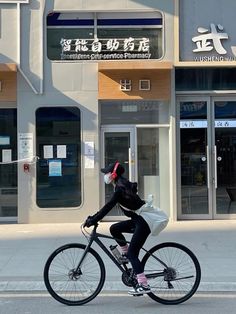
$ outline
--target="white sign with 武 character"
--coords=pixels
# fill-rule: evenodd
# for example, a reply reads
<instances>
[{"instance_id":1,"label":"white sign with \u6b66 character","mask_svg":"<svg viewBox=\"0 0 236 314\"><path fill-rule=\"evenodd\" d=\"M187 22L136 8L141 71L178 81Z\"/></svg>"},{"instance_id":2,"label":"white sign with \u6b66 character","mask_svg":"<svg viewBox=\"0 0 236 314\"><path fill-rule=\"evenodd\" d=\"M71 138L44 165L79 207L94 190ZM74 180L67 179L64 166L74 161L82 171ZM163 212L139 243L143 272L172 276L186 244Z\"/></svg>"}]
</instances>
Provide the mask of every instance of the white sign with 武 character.
<instances>
[{"instance_id":1,"label":"white sign with \u6b66 character","mask_svg":"<svg viewBox=\"0 0 236 314\"><path fill-rule=\"evenodd\" d=\"M225 62L236 61L236 39L235 24L236 0L212 0L208 1L200 0L192 0L190 1L184 1L181 5L179 31L179 60L182 61L209 62Z\"/></svg>"}]
</instances>

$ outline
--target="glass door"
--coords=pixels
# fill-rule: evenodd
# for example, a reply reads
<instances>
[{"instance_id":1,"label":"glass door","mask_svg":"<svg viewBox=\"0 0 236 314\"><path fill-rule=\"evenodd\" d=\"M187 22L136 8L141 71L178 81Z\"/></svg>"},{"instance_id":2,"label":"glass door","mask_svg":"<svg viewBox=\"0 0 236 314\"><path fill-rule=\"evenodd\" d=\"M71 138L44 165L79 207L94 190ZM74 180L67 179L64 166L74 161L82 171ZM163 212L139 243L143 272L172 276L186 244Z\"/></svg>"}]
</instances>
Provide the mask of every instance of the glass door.
<instances>
[{"instance_id":1,"label":"glass door","mask_svg":"<svg viewBox=\"0 0 236 314\"><path fill-rule=\"evenodd\" d=\"M214 213L217 218L225 218L236 215L236 100L228 99L230 100L223 100L219 98L218 99L214 98L212 102L214 110L214 116L215 120L213 129L214 133L213 159L212 161L215 173L214 195L215 205L215 209Z\"/></svg>"},{"instance_id":2,"label":"glass door","mask_svg":"<svg viewBox=\"0 0 236 314\"><path fill-rule=\"evenodd\" d=\"M190 98L178 99L179 117L180 121L178 130L179 164L178 179L179 211L178 215L180 219L227 219L236 217L236 101L231 98L221 97Z\"/></svg>"},{"instance_id":3,"label":"glass door","mask_svg":"<svg viewBox=\"0 0 236 314\"><path fill-rule=\"evenodd\" d=\"M211 191L210 187L211 177L211 167L209 161L210 159L209 154L211 142L211 138L208 130L209 100L205 98L201 99L199 97L195 100L194 98L179 100L178 105L180 117L179 132L178 140L179 139L178 146L180 150L179 159L179 191L178 195L182 195L179 199L179 206L181 210L179 214L180 218L189 219L206 219L211 217Z\"/></svg>"},{"instance_id":4,"label":"glass door","mask_svg":"<svg viewBox=\"0 0 236 314\"><path fill-rule=\"evenodd\" d=\"M135 181L135 127L115 126L107 126L102 128L102 140L103 154L102 152L103 160L103 166L114 162L118 160L125 168L125 177L131 181ZM106 185L102 182L103 190L103 204L107 202L110 199L113 192L113 187L110 185ZM115 206L107 216L109 218L120 216L122 215L122 211L120 210L119 206Z\"/></svg>"}]
</instances>

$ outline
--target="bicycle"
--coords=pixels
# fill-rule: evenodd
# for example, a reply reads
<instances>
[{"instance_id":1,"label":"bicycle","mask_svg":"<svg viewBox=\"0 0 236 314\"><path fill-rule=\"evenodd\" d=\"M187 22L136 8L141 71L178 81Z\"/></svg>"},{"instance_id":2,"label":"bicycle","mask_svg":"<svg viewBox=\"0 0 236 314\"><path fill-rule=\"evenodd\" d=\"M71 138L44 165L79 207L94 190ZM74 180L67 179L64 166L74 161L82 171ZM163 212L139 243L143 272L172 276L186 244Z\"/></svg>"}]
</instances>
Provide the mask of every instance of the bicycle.
<instances>
[{"instance_id":1,"label":"bicycle","mask_svg":"<svg viewBox=\"0 0 236 314\"><path fill-rule=\"evenodd\" d=\"M102 289L105 281L106 273L104 262L98 253L91 247L94 241L101 248L120 270L122 282L129 287L135 287L137 283L136 277L132 269L126 262L121 263L103 243L100 238L115 240L112 236L99 233L97 231L98 223L93 228L92 232L89 234L81 224L82 233L88 239L88 244L72 243L64 245L55 250L49 257L44 268L44 281L47 289L53 298L62 303L68 305L82 305L89 302L95 298ZM142 248L144 255L142 259L145 274L148 280L152 290L148 295L153 300L163 304L172 305L184 302L191 298L197 290L201 279L201 269L198 260L192 251L181 244L171 242L167 242L156 245L149 250Z\"/></svg>"}]
</instances>

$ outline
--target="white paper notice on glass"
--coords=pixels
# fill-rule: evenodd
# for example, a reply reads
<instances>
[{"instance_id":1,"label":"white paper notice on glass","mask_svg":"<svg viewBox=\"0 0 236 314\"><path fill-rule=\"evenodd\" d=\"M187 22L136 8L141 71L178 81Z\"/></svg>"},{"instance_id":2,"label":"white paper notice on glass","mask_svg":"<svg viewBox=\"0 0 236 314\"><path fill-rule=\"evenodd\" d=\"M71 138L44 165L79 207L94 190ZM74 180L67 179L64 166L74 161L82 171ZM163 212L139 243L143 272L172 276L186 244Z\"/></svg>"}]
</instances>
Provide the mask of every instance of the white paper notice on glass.
<instances>
[{"instance_id":1,"label":"white paper notice on glass","mask_svg":"<svg viewBox=\"0 0 236 314\"><path fill-rule=\"evenodd\" d=\"M67 154L66 149L66 145L57 145L57 158L66 158L66 152Z\"/></svg>"},{"instance_id":2,"label":"white paper notice on glass","mask_svg":"<svg viewBox=\"0 0 236 314\"><path fill-rule=\"evenodd\" d=\"M2 152L2 162L8 163L12 161L12 150L10 149L3 149Z\"/></svg>"},{"instance_id":3,"label":"white paper notice on glass","mask_svg":"<svg viewBox=\"0 0 236 314\"><path fill-rule=\"evenodd\" d=\"M18 135L19 159L26 159L33 158L33 133L19 133Z\"/></svg>"},{"instance_id":4,"label":"white paper notice on glass","mask_svg":"<svg viewBox=\"0 0 236 314\"><path fill-rule=\"evenodd\" d=\"M94 142L90 141L86 141L88 142L85 142L85 155L90 155L90 156L94 155Z\"/></svg>"},{"instance_id":5,"label":"white paper notice on glass","mask_svg":"<svg viewBox=\"0 0 236 314\"><path fill-rule=\"evenodd\" d=\"M61 160L49 160L49 175L50 177L55 176L62 176L62 164Z\"/></svg>"},{"instance_id":6,"label":"white paper notice on glass","mask_svg":"<svg viewBox=\"0 0 236 314\"><path fill-rule=\"evenodd\" d=\"M94 167L94 156L85 156L85 168L88 169L93 169Z\"/></svg>"},{"instance_id":7,"label":"white paper notice on glass","mask_svg":"<svg viewBox=\"0 0 236 314\"><path fill-rule=\"evenodd\" d=\"M0 136L0 145L9 145L10 143L10 136Z\"/></svg>"},{"instance_id":8,"label":"white paper notice on glass","mask_svg":"<svg viewBox=\"0 0 236 314\"><path fill-rule=\"evenodd\" d=\"M53 157L53 145L44 145L43 148L43 155L44 159L54 158Z\"/></svg>"}]
</instances>

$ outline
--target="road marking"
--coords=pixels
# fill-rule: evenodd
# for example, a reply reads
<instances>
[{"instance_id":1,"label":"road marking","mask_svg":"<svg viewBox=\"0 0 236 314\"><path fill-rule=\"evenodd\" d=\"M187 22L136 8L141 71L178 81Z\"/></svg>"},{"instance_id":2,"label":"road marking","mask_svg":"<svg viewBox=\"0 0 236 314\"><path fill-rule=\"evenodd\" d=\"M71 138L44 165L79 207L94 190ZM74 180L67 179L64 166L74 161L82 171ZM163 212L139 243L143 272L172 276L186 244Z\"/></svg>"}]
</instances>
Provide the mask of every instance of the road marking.
<instances>
[{"instance_id":1,"label":"road marking","mask_svg":"<svg viewBox=\"0 0 236 314\"><path fill-rule=\"evenodd\" d=\"M23 292L11 292L13 293L6 292L8 293L1 292L0 295L0 299L3 298L15 297L19 298L24 297L28 298L29 297L45 297L52 298L50 294L45 292L40 293L34 292L36 293L30 293L22 291ZM236 293L228 292L209 292L211 293L205 292L206 293L199 292L201 293L196 292L193 298L210 298L208 297L215 298L223 297L226 298L235 298L236 294ZM129 297L131 296L127 294L129 293L125 293L117 291L116 293L114 292L102 292L97 296L100 297Z\"/></svg>"}]
</instances>

